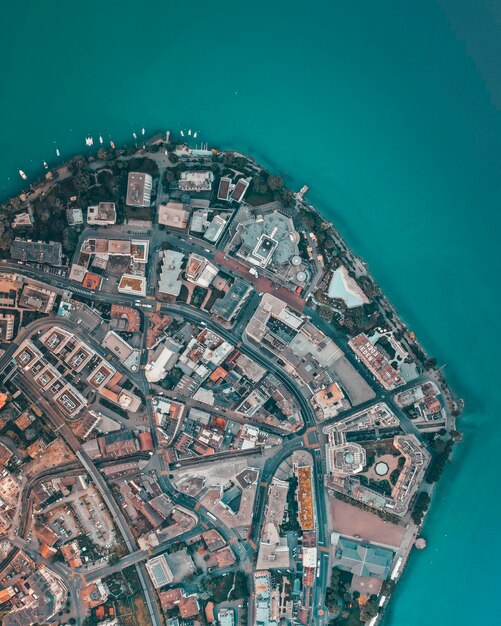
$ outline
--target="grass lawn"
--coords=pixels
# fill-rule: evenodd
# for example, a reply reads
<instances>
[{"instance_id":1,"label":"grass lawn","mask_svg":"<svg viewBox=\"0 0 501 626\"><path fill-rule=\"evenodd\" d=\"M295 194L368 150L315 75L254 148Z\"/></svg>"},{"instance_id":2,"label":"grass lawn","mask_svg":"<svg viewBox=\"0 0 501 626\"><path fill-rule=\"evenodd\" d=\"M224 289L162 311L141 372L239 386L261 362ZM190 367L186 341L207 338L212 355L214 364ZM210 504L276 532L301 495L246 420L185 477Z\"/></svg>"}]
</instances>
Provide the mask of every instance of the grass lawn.
<instances>
[{"instance_id":1,"label":"grass lawn","mask_svg":"<svg viewBox=\"0 0 501 626\"><path fill-rule=\"evenodd\" d=\"M350 611L349 615L344 619L341 615L339 618L335 619L330 622L329 626L361 626L360 614L360 610L358 604L355 604Z\"/></svg>"}]
</instances>

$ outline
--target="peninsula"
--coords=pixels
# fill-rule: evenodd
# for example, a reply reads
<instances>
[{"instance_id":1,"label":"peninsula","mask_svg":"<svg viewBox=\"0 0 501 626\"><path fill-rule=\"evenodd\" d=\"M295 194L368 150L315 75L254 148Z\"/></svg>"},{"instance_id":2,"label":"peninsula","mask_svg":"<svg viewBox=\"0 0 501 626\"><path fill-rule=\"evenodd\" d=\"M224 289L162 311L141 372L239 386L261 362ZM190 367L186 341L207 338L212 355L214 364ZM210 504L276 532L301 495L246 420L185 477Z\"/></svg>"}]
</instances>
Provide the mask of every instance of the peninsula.
<instances>
[{"instance_id":1,"label":"peninsula","mask_svg":"<svg viewBox=\"0 0 501 626\"><path fill-rule=\"evenodd\" d=\"M436 483L460 435L455 425L463 404L449 389L441 370L400 318L366 268L335 229L306 201L307 186L294 193L246 154L191 146L166 134L152 137L141 147L100 149L53 169L0 208L0 610L3 626L42 624L161 626L276 626L280 625L351 626L379 623L412 550L427 548L420 531Z\"/></svg>"}]
</instances>

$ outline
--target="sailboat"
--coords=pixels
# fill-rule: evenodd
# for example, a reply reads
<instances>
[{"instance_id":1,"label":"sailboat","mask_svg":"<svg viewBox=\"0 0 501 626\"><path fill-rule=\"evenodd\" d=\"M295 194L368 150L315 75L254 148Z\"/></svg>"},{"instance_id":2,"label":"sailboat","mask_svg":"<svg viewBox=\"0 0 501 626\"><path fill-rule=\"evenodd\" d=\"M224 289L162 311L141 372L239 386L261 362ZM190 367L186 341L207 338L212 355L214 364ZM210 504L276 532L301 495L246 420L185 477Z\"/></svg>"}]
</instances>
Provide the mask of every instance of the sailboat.
<instances>
[{"instance_id":1,"label":"sailboat","mask_svg":"<svg viewBox=\"0 0 501 626\"><path fill-rule=\"evenodd\" d=\"M58 148L56 148L56 154L59 158L60 155L60 152Z\"/></svg>"},{"instance_id":2,"label":"sailboat","mask_svg":"<svg viewBox=\"0 0 501 626\"><path fill-rule=\"evenodd\" d=\"M143 126L141 133L142 131L142 135L145 135L145 129Z\"/></svg>"},{"instance_id":3,"label":"sailboat","mask_svg":"<svg viewBox=\"0 0 501 626\"><path fill-rule=\"evenodd\" d=\"M103 144L103 139L101 135L100 134L99 139L100 144Z\"/></svg>"}]
</instances>

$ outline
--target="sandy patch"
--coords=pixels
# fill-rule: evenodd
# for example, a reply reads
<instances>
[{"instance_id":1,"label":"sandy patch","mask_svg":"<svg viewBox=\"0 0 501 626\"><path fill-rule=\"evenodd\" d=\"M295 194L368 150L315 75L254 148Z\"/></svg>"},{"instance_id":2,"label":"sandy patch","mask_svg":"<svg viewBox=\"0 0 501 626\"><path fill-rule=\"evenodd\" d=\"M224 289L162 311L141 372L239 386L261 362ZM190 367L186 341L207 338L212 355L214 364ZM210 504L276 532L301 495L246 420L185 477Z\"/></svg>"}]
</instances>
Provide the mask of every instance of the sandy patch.
<instances>
[{"instance_id":1,"label":"sandy patch","mask_svg":"<svg viewBox=\"0 0 501 626\"><path fill-rule=\"evenodd\" d=\"M350 536L357 536L364 540L371 541L397 547L401 546L405 533L405 528L383 520L376 515L362 510L350 504L340 500L333 499L330 505L334 532Z\"/></svg>"}]
</instances>

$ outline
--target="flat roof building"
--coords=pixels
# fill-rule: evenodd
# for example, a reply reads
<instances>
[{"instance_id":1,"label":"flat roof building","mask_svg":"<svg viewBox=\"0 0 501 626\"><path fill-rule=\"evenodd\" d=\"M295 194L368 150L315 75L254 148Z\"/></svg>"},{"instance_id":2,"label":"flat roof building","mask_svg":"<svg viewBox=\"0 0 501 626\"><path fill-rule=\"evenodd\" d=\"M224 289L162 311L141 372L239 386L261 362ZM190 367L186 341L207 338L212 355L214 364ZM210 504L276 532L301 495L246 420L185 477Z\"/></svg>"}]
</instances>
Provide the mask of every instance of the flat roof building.
<instances>
[{"instance_id":1,"label":"flat roof building","mask_svg":"<svg viewBox=\"0 0 501 626\"><path fill-rule=\"evenodd\" d=\"M183 203L174 201L171 201L166 204L159 205L158 210L158 223L172 228L182 229L183 230L187 228L189 216L189 212Z\"/></svg>"},{"instance_id":2,"label":"flat roof building","mask_svg":"<svg viewBox=\"0 0 501 626\"><path fill-rule=\"evenodd\" d=\"M140 360L140 350L136 349L131 346L114 331L108 331L102 342L102 346L107 349L118 358L123 365L132 371L138 371Z\"/></svg>"},{"instance_id":3,"label":"flat roof building","mask_svg":"<svg viewBox=\"0 0 501 626\"><path fill-rule=\"evenodd\" d=\"M189 170L180 173L179 189L183 191L200 192L206 192L211 191L214 179L214 175L212 171L197 171Z\"/></svg>"},{"instance_id":4,"label":"flat roof building","mask_svg":"<svg viewBox=\"0 0 501 626\"><path fill-rule=\"evenodd\" d=\"M180 277L184 255L179 252L171 250L165 250L162 268L159 279L158 290L160 294L175 296L177 297L180 292L182 284Z\"/></svg>"},{"instance_id":5,"label":"flat roof building","mask_svg":"<svg viewBox=\"0 0 501 626\"><path fill-rule=\"evenodd\" d=\"M241 241L241 246L236 254L254 265L265 268L272 263L281 266L296 262L296 258L301 262L298 245L299 241L299 235L294 227L293 221L288 217L277 211L272 212L240 223L237 228Z\"/></svg>"},{"instance_id":6,"label":"flat roof building","mask_svg":"<svg viewBox=\"0 0 501 626\"><path fill-rule=\"evenodd\" d=\"M14 229L19 228L31 227L33 223L33 218L30 212L29 211L22 213L17 213L11 223L11 227Z\"/></svg>"},{"instance_id":7,"label":"flat roof building","mask_svg":"<svg viewBox=\"0 0 501 626\"><path fill-rule=\"evenodd\" d=\"M128 177L127 193L126 204L135 207L149 207L151 203L151 196L153 180L151 175L145 173L135 172L129 172Z\"/></svg>"},{"instance_id":8,"label":"flat roof building","mask_svg":"<svg viewBox=\"0 0 501 626\"><path fill-rule=\"evenodd\" d=\"M218 200L226 201L228 200L231 182L231 179L228 177L221 177L218 188L217 197Z\"/></svg>"},{"instance_id":9,"label":"flat roof building","mask_svg":"<svg viewBox=\"0 0 501 626\"><path fill-rule=\"evenodd\" d=\"M9 341L14 337L15 318L13 314L5 313L0 313L0 342Z\"/></svg>"},{"instance_id":10,"label":"flat roof building","mask_svg":"<svg viewBox=\"0 0 501 626\"><path fill-rule=\"evenodd\" d=\"M240 178L236 184L231 194L230 199L236 202L241 202L249 186L249 181L244 178Z\"/></svg>"},{"instance_id":11,"label":"flat roof building","mask_svg":"<svg viewBox=\"0 0 501 626\"><path fill-rule=\"evenodd\" d=\"M46 313L50 312L54 305L57 294L56 292L37 283L31 283L25 282L19 301L19 307Z\"/></svg>"},{"instance_id":12,"label":"flat roof building","mask_svg":"<svg viewBox=\"0 0 501 626\"><path fill-rule=\"evenodd\" d=\"M218 611L218 618L219 626L235 626L235 616L234 609L230 608L223 608Z\"/></svg>"},{"instance_id":13,"label":"flat roof building","mask_svg":"<svg viewBox=\"0 0 501 626\"><path fill-rule=\"evenodd\" d=\"M70 208L66 210L66 218L69 226L83 224L83 211L79 208Z\"/></svg>"},{"instance_id":14,"label":"flat roof building","mask_svg":"<svg viewBox=\"0 0 501 626\"><path fill-rule=\"evenodd\" d=\"M302 530L305 531L313 530L315 527L315 517L313 491L313 486L312 467L308 465L297 467L297 472L298 484L297 489L298 513L298 520Z\"/></svg>"},{"instance_id":15,"label":"flat roof building","mask_svg":"<svg viewBox=\"0 0 501 626\"><path fill-rule=\"evenodd\" d=\"M58 266L62 265L62 246L60 242L37 242L16 238L12 243L10 249L10 254L13 259L25 262L31 262Z\"/></svg>"},{"instance_id":16,"label":"flat roof building","mask_svg":"<svg viewBox=\"0 0 501 626\"><path fill-rule=\"evenodd\" d=\"M192 252L189 257L186 269L186 277L188 281L205 288L209 287L212 282L218 273L217 267L211 263L208 259Z\"/></svg>"},{"instance_id":17,"label":"flat roof building","mask_svg":"<svg viewBox=\"0 0 501 626\"><path fill-rule=\"evenodd\" d=\"M211 309L211 313L230 323L237 314L246 300L251 291L251 285L240 278L236 278L230 288L223 297L215 301Z\"/></svg>"},{"instance_id":18,"label":"flat roof building","mask_svg":"<svg viewBox=\"0 0 501 626\"><path fill-rule=\"evenodd\" d=\"M168 371L174 366L178 359L181 346L171 341L159 344L153 353L151 359L145 368L145 375L148 382L153 383L157 382L163 379Z\"/></svg>"},{"instance_id":19,"label":"flat roof building","mask_svg":"<svg viewBox=\"0 0 501 626\"><path fill-rule=\"evenodd\" d=\"M87 213L87 223L90 225L111 225L116 223L116 212L115 203L111 202L101 202L96 206L89 206Z\"/></svg>"},{"instance_id":20,"label":"flat roof building","mask_svg":"<svg viewBox=\"0 0 501 626\"><path fill-rule=\"evenodd\" d=\"M226 226L227 220L218 215L216 215L209 224L204 234L204 238L209 241L213 243L217 242L223 231L225 226Z\"/></svg>"},{"instance_id":21,"label":"flat roof building","mask_svg":"<svg viewBox=\"0 0 501 626\"><path fill-rule=\"evenodd\" d=\"M121 293L125 293L140 296L146 296L146 279L144 276L140 276L129 274L123 274L118 285L118 291Z\"/></svg>"},{"instance_id":22,"label":"flat roof building","mask_svg":"<svg viewBox=\"0 0 501 626\"><path fill-rule=\"evenodd\" d=\"M399 386L404 384L404 380L400 376L398 372L394 369L384 354L374 345L363 332L353 338L348 343L349 345L384 388L390 391Z\"/></svg>"},{"instance_id":23,"label":"flat roof building","mask_svg":"<svg viewBox=\"0 0 501 626\"><path fill-rule=\"evenodd\" d=\"M157 589L170 583L173 579L173 575L168 565L166 557L162 554L147 561L145 565L154 586Z\"/></svg>"}]
</instances>

